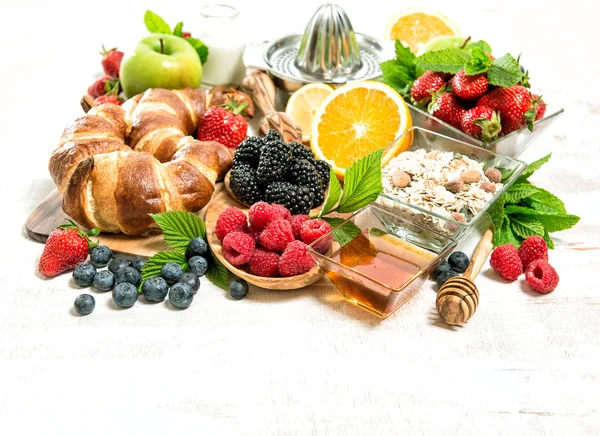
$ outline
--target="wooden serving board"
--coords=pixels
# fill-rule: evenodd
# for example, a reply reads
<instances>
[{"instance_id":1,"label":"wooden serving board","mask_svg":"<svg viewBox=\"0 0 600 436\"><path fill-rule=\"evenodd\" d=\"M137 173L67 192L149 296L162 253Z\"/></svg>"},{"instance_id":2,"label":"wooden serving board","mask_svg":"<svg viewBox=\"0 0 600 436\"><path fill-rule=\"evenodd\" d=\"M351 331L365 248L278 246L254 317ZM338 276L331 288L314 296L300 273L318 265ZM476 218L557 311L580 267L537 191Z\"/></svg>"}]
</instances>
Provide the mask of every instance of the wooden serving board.
<instances>
[{"instance_id":1,"label":"wooden serving board","mask_svg":"<svg viewBox=\"0 0 600 436\"><path fill-rule=\"evenodd\" d=\"M129 255L136 256L149 257L159 251L170 249L162 238L162 233L157 230L148 232L143 235L136 236L120 234L102 233L97 237L102 245L106 245L114 251ZM40 242L45 242L50 232L59 225L64 223L68 216L62 209L60 194L55 189L29 216L25 225L28 235L33 239ZM213 200L223 188L223 183L216 183ZM197 214L203 218L210 203Z\"/></svg>"}]
</instances>

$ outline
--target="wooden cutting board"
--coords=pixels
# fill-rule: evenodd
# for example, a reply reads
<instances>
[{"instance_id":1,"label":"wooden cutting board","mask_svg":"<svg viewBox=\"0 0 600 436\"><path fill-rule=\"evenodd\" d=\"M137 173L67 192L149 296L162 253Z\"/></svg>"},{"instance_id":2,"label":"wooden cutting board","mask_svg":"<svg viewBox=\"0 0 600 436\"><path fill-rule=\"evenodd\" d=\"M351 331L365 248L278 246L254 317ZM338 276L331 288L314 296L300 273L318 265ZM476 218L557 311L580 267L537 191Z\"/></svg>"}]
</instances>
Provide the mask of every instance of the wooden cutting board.
<instances>
[{"instance_id":1,"label":"wooden cutting board","mask_svg":"<svg viewBox=\"0 0 600 436\"><path fill-rule=\"evenodd\" d=\"M97 237L102 245L106 245L114 251L129 255L136 256L149 257L159 251L170 249L162 238L162 233L157 230L148 232L143 235L135 236L120 234L102 233ZM59 192L55 190L29 215L25 225L28 235L33 239L40 242L45 242L50 232L59 225L64 223L68 215L63 212L61 205L61 198ZM215 185L214 199L223 188L223 183L219 183ZM197 214L204 219L208 205Z\"/></svg>"}]
</instances>

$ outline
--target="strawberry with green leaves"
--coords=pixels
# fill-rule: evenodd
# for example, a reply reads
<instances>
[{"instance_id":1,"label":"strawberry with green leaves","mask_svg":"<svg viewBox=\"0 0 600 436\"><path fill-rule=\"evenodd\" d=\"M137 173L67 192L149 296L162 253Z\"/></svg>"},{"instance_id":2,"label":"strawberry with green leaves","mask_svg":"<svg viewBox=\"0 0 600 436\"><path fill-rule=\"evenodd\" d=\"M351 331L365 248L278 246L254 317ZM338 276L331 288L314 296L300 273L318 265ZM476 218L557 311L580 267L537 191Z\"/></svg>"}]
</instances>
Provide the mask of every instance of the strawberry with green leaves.
<instances>
[{"instance_id":1,"label":"strawberry with green leaves","mask_svg":"<svg viewBox=\"0 0 600 436\"><path fill-rule=\"evenodd\" d=\"M234 100L228 105L214 106L207 109L203 115L198 128L198 139L202 141L216 141L230 148L237 148L240 143L245 139L248 127L246 120L242 114L248 103L244 103L240 105Z\"/></svg>"},{"instance_id":2,"label":"strawberry with green leaves","mask_svg":"<svg viewBox=\"0 0 600 436\"><path fill-rule=\"evenodd\" d=\"M498 136L502 130L500 116L490 108L485 106L477 106L465 112L461 120L461 129L469 135L485 142L491 142L498 138Z\"/></svg>"},{"instance_id":3,"label":"strawberry with green leaves","mask_svg":"<svg viewBox=\"0 0 600 436\"><path fill-rule=\"evenodd\" d=\"M90 240L90 236L96 236L101 231L98 229L93 229L88 232L81 230L74 221L69 219L67 223L60 226L53 230L49 236L40 259L38 269L41 274L47 277L52 277L75 268L78 264L83 263L87 259L89 250L98 245L97 243Z\"/></svg>"},{"instance_id":4,"label":"strawberry with green leaves","mask_svg":"<svg viewBox=\"0 0 600 436\"><path fill-rule=\"evenodd\" d=\"M488 81L485 73L472 75L467 75L464 70L460 70L451 80L452 91L460 98L467 101L474 101L483 96L488 89Z\"/></svg>"},{"instance_id":5,"label":"strawberry with green leaves","mask_svg":"<svg viewBox=\"0 0 600 436\"><path fill-rule=\"evenodd\" d=\"M437 93L446 84L447 74L438 72L427 71L414 81L414 82L410 91L412 101L421 107L425 106L432 100L432 94Z\"/></svg>"},{"instance_id":6,"label":"strawberry with green leaves","mask_svg":"<svg viewBox=\"0 0 600 436\"><path fill-rule=\"evenodd\" d=\"M476 106L486 106L499 113L502 121L502 133L507 134L527 126L531 130L533 130L533 122L535 119L539 102L535 100L528 89L520 85L515 85L507 88L497 88L480 98L477 102Z\"/></svg>"},{"instance_id":7,"label":"strawberry with green leaves","mask_svg":"<svg viewBox=\"0 0 600 436\"><path fill-rule=\"evenodd\" d=\"M456 96L456 95L450 92L443 92L440 94L433 97L434 99L429 106L429 111L433 116L438 118L456 128L460 129L461 125L461 121L465 112L465 108Z\"/></svg>"}]
</instances>

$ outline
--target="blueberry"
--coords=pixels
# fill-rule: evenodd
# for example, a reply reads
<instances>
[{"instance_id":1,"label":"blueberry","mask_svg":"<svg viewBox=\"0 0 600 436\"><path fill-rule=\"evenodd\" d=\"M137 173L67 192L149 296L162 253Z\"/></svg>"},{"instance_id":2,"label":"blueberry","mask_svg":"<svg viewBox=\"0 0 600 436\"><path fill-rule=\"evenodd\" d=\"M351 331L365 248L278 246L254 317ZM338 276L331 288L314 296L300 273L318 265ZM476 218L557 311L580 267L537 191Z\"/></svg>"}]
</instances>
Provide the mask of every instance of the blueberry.
<instances>
[{"instance_id":1,"label":"blueberry","mask_svg":"<svg viewBox=\"0 0 600 436\"><path fill-rule=\"evenodd\" d=\"M108 266L108 270L114 274L121 268L130 267L131 265L130 261L124 258L114 258L109 262Z\"/></svg>"},{"instance_id":2,"label":"blueberry","mask_svg":"<svg viewBox=\"0 0 600 436\"><path fill-rule=\"evenodd\" d=\"M443 262L439 264L437 268L433 271L432 276L433 279L435 280L442 272L451 270L451 267L448 261L443 261Z\"/></svg>"},{"instance_id":3,"label":"blueberry","mask_svg":"<svg viewBox=\"0 0 600 436\"><path fill-rule=\"evenodd\" d=\"M448 270L450 271L444 271L439 274L437 278L437 283L438 289L449 279L452 277L458 276L459 274L453 270Z\"/></svg>"},{"instance_id":4,"label":"blueberry","mask_svg":"<svg viewBox=\"0 0 600 436\"><path fill-rule=\"evenodd\" d=\"M118 270L115 275L116 279L116 284L125 283L123 282L130 283L137 287L141 284L141 276L139 272L135 268L131 267L126 267Z\"/></svg>"},{"instance_id":5,"label":"blueberry","mask_svg":"<svg viewBox=\"0 0 600 436\"><path fill-rule=\"evenodd\" d=\"M171 287L169 293L169 300L174 307L181 309L185 309L190 306L192 302L194 294L193 290L191 286L185 283L178 282Z\"/></svg>"},{"instance_id":6,"label":"blueberry","mask_svg":"<svg viewBox=\"0 0 600 436\"><path fill-rule=\"evenodd\" d=\"M147 280L146 280L142 286L142 292L148 301L163 301L169 292L169 286L163 277L155 276L156 277L151 277Z\"/></svg>"},{"instance_id":7,"label":"blueberry","mask_svg":"<svg viewBox=\"0 0 600 436\"><path fill-rule=\"evenodd\" d=\"M132 267L136 269L137 271L141 272L142 269L146 262L146 259L139 257L134 257L131 261L131 263Z\"/></svg>"},{"instance_id":8,"label":"blueberry","mask_svg":"<svg viewBox=\"0 0 600 436\"><path fill-rule=\"evenodd\" d=\"M137 287L130 283L124 282L115 286L112 292L113 299L115 303L119 306L124 308L128 308L134 305L138 298L138 294Z\"/></svg>"},{"instance_id":9,"label":"blueberry","mask_svg":"<svg viewBox=\"0 0 600 436\"><path fill-rule=\"evenodd\" d=\"M198 237L191 240L189 244L187 250L187 254L188 252L190 258L194 256L205 256L208 252L208 246L206 242L203 238Z\"/></svg>"},{"instance_id":10,"label":"blueberry","mask_svg":"<svg viewBox=\"0 0 600 436\"><path fill-rule=\"evenodd\" d=\"M208 263L206 259L201 256L194 256L188 260L188 264L190 271L196 275L196 276L201 277L205 275L208 269Z\"/></svg>"},{"instance_id":11,"label":"blueberry","mask_svg":"<svg viewBox=\"0 0 600 436\"><path fill-rule=\"evenodd\" d=\"M459 273L465 272L470 262L468 257L464 253L459 251L455 251L448 257L448 262L453 270Z\"/></svg>"},{"instance_id":12,"label":"blueberry","mask_svg":"<svg viewBox=\"0 0 600 436\"><path fill-rule=\"evenodd\" d=\"M92 313L95 307L95 301L94 297L88 294L82 294L75 298L74 307L77 313L83 316Z\"/></svg>"},{"instance_id":13,"label":"blueberry","mask_svg":"<svg viewBox=\"0 0 600 436\"><path fill-rule=\"evenodd\" d=\"M200 287L200 281L198 277L193 273L184 273L180 278L178 282L181 283L185 283L191 286L194 294L196 294Z\"/></svg>"},{"instance_id":14,"label":"blueberry","mask_svg":"<svg viewBox=\"0 0 600 436\"><path fill-rule=\"evenodd\" d=\"M109 247L101 245L93 248L90 254L90 259L93 264L97 267L101 268L107 266L110 261L113 257L113 254Z\"/></svg>"},{"instance_id":15,"label":"blueberry","mask_svg":"<svg viewBox=\"0 0 600 436\"><path fill-rule=\"evenodd\" d=\"M239 300L245 298L249 290L249 286L247 282L241 278L237 280L233 281L229 284L229 291L232 298Z\"/></svg>"},{"instance_id":16,"label":"blueberry","mask_svg":"<svg viewBox=\"0 0 600 436\"><path fill-rule=\"evenodd\" d=\"M77 265L73 272L73 277L76 284L81 287L88 287L92 284L97 271L93 265L85 263L80 263L82 264Z\"/></svg>"},{"instance_id":17,"label":"blueberry","mask_svg":"<svg viewBox=\"0 0 600 436\"><path fill-rule=\"evenodd\" d=\"M113 273L107 270L101 270L95 275L93 282L94 286L99 290L104 291L109 291L114 287L115 283L115 277Z\"/></svg>"},{"instance_id":18,"label":"blueberry","mask_svg":"<svg viewBox=\"0 0 600 436\"><path fill-rule=\"evenodd\" d=\"M161 275L166 281L170 286L174 285L179 279L183 273L182 267L178 263L170 262L163 265L161 269Z\"/></svg>"}]
</instances>

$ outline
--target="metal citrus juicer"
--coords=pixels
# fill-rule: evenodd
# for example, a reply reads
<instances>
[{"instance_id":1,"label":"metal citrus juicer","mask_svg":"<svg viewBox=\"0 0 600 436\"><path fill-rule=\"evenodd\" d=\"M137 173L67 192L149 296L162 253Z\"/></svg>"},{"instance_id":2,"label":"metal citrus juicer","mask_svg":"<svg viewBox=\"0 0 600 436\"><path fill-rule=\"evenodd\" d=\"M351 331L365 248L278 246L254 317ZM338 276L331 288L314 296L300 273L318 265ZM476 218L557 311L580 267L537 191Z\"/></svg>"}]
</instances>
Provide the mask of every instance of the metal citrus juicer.
<instances>
[{"instance_id":1,"label":"metal citrus juicer","mask_svg":"<svg viewBox=\"0 0 600 436\"><path fill-rule=\"evenodd\" d=\"M286 140L301 140L301 133L290 118L284 113L276 111L276 106L284 105L290 94L306 84L316 82L338 85L351 81L375 79L381 76L380 64L385 55L383 46L374 38L355 32L345 11L338 4L326 3L319 7L308 23L303 35L289 35L270 43L247 46L244 56L244 62L248 68L253 68L267 72L268 76L263 73L254 73L245 78L244 85L252 94L256 104L264 111L266 123L261 129L275 128L284 134ZM285 92L276 93L275 86Z\"/></svg>"}]
</instances>

